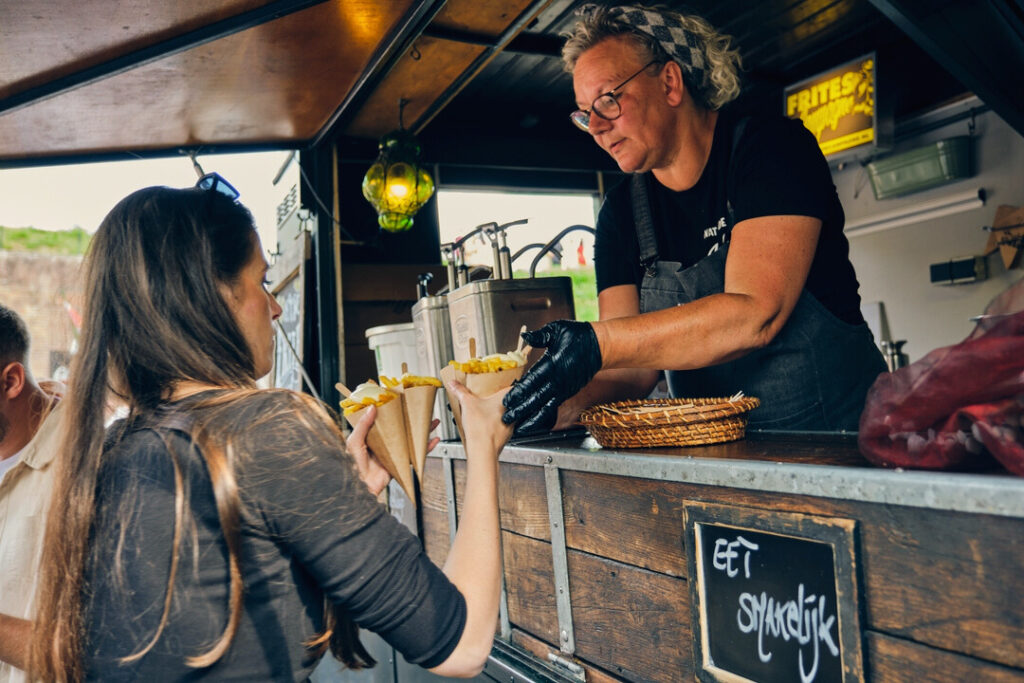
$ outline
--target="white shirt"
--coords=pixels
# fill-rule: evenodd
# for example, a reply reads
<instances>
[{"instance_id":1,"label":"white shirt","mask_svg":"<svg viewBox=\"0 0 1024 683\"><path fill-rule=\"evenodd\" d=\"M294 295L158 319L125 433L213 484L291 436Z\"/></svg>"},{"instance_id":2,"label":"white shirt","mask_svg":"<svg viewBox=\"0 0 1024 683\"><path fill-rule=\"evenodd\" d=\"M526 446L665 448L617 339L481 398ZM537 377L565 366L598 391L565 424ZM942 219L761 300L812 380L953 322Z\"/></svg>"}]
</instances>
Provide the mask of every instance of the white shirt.
<instances>
[{"instance_id":1,"label":"white shirt","mask_svg":"<svg viewBox=\"0 0 1024 683\"><path fill-rule=\"evenodd\" d=\"M50 466L59 445L64 417L63 403L59 403L43 420L32 440L20 451L20 455L0 481L0 613L23 619L32 619L35 612L35 594L39 560L45 528L45 519L51 492L54 467ZM0 683L25 683L28 679L24 671L0 662ZM16 460L12 457L4 460Z\"/></svg>"},{"instance_id":2,"label":"white shirt","mask_svg":"<svg viewBox=\"0 0 1024 683\"><path fill-rule=\"evenodd\" d=\"M17 453L3 460L0 460L0 482L2 482L5 474L15 466L19 462L22 451L18 451Z\"/></svg>"}]
</instances>

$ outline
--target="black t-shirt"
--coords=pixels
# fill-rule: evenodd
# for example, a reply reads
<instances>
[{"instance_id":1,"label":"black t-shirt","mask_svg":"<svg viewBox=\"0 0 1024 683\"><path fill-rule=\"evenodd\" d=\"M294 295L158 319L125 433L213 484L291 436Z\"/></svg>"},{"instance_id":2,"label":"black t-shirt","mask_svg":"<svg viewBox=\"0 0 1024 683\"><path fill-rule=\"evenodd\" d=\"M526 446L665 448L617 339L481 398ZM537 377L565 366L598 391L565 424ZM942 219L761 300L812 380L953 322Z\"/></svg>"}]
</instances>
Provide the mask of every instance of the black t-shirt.
<instances>
[{"instance_id":1,"label":"black t-shirt","mask_svg":"<svg viewBox=\"0 0 1024 683\"><path fill-rule=\"evenodd\" d=\"M356 623L378 633L412 662L428 667L442 663L454 649L465 626L465 601L457 589L426 556L417 540L372 497L332 432L307 408L295 413L296 399L281 391L265 391L238 401L214 419L207 408L190 412L201 425L228 422L241 427L235 446L241 502L241 568L245 590L241 623L229 651L207 670L188 667L184 658L206 652L223 631L228 615L228 556L206 466L186 433L136 424L105 452L97 486L96 513L86 572L86 668L88 680L112 681L215 680L279 681L306 680L317 662L302 643L322 630L324 598L346 607ZM163 610L171 557L175 496L173 454L177 456L190 496L192 523L185 525L169 621L155 646L139 660L125 664L118 659L139 651L154 635Z\"/></svg>"},{"instance_id":2,"label":"black t-shirt","mask_svg":"<svg viewBox=\"0 0 1024 683\"><path fill-rule=\"evenodd\" d=\"M820 236L805 287L816 299L841 320L854 324L863 322L855 272L849 260L849 245L843 233L844 215L828 166L812 134L799 121L777 116L749 117L732 160L733 134L737 122L733 114L722 112L717 121L709 158L700 179L691 189L680 192L669 190L648 174L648 188L660 259L690 267L728 240L727 201L732 205L735 223L758 217L776 215L810 216L823 220ZM608 192L597 221L594 256L598 292L615 285L641 284L643 275L639 260L639 246L632 213L629 177Z\"/></svg>"}]
</instances>

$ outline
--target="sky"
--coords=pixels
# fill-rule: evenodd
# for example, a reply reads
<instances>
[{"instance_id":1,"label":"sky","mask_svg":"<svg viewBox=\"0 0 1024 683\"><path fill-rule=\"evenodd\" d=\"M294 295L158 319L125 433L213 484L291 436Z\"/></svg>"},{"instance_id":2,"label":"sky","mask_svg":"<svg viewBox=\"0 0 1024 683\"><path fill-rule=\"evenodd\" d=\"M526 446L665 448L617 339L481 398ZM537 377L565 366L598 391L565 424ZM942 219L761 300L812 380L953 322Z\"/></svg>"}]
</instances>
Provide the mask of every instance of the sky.
<instances>
[{"instance_id":1,"label":"sky","mask_svg":"<svg viewBox=\"0 0 1024 683\"><path fill-rule=\"evenodd\" d=\"M174 158L135 160L0 170L0 225L7 227L33 227L46 230L68 230L78 226L90 233L95 232L106 213L121 199L137 189L154 185L180 187L193 186L198 177L188 156ZM512 227L507 231L508 246L513 253L528 243L545 243L566 226L579 223L594 226L595 204L590 195L525 194L451 190L440 192L438 200L442 242L452 241L480 224L495 221L501 224L525 218L529 223ZM288 151L199 156L197 160L205 172L218 172L241 192L240 201L252 211L265 248L272 250L276 242L276 209L299 178L298 164L292 161L276 186L272 181L289 157ZM577 265L576 249L582 239L588 264L592 251L592 236L578 231L565 237L566 265ZM491 245L480 240L469 245L468 262L492 264ZM528 268L537 250L524 253L516 267Z\"/></svg>"},{"instance_id":2,"label":"sky","mask_svg":"<svg viewBox=\"0 0 1024 683\"><path fill-rule=\"evenodd\" d=\"M135 190L154 185L185 187L194 185L198 177L189 158L184 156L174 158L135 160L0 170L0 225L7 227L33 227L46 230L68 230L78 226L90 233L95 232L103 218L116 203ZM287 151L239 154L222 154L196 157L205 172L219 172L241 193L240 201L252 211L266 247L272 247L274 243L268 241L276 230L276 208L298 179L297 164L292 163L276 187L272 181L287 158Z\"/></svg>"}]
</instances>

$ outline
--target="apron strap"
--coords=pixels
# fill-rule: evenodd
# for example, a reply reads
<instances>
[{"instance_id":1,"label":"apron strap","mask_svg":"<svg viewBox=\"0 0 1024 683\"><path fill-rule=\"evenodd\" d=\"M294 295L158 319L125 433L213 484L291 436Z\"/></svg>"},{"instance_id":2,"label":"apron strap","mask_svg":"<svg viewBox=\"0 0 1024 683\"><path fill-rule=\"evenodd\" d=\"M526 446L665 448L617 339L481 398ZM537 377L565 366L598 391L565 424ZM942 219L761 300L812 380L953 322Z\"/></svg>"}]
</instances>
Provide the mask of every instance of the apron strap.
<instances>
[{"instance_id":1,"label":"apron strap","mask_svg":"<svg viewBox=\"0 0 1024 683\"><path fill-rule=\"evenodd\" d=\"M648 275L653 276L658 259L657 240L648 193L647 173L631 175L631 199L634 222L638 237L640 265ZM734 159L736 150L750 117L745 115L734 125L729 161L730 167ZM733 209L730 198L734 189L730 187L727 191L726 209L730 234L735 221ZM733 175L730 171L730 182Z\"/></svg>"},{"instance_id":2,"label":"apron strap","mask_svg":"<svg viewBox=\"0 0 1024 683\"><path fill-rule=\"evenodd\" d=\"M631 179L631 198L634 221L638 236L640 265L649 275L653 275L658 258L657 243L648 194L646 174L634 174Z\"/></svg>"},{"instance_id":3,"label":"apron strap","mask_svg":"<svg viewBox=\"0 0 1024 683\"><path fill-rule=\"evenodd\" d=\"M735 126L733 132L731 149L729 161L731 170L731 166L735 158L735 153L737 149L743 133L750 118L748 115L740 119ZM731 237L731 230L735 223L734 211L731 202L731 197L734 193L734 187L727 187L727 196L726 207L728 223L728 237ZM733 175L730 171L729 177L730 185L733 179Z\"/></svg>"}]
</instances>

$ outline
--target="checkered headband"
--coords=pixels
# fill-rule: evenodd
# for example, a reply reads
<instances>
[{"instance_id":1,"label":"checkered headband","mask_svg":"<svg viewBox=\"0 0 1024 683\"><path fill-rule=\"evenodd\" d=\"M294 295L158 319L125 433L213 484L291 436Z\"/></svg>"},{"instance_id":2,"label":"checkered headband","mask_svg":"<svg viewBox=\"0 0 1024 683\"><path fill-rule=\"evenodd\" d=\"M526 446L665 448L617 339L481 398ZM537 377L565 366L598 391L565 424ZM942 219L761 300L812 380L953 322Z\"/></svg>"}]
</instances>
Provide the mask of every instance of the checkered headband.
<instances>
[{"instance_id":1,"label":"checkered headband","mask_svg":"<svg viewBox=\"0 0 1024 683\"><path fill-rule=\"evenodd\" d=\"M641 7L624 5L607 8L606 13L607 18L622 24L635 31L653 38L670 57L679 64L690 85L702 91L705 87L708 73L701 41L694 33L685 29L677 17ZM579 16L588 18L601 9L597 4L585 4L576 11Z\"/></svg>"}]
</instances>

